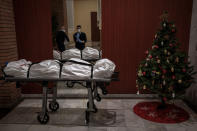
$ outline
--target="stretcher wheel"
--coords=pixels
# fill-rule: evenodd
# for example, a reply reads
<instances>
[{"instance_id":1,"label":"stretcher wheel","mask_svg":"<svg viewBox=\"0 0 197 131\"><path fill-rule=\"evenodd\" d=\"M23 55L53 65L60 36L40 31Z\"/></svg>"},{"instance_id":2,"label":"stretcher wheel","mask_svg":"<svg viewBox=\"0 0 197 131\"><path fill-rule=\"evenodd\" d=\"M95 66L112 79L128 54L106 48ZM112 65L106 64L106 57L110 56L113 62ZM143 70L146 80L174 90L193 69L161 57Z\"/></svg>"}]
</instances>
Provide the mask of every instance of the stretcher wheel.
<instances>
[{"instance_id":1,"label":"stretcher wheel","mask_svg":"<svg viewBox=\"0 0 197 131\"><path fill-rule=\"evenodd\" d=\"M89 112L87 110L85 113L85 124L88 125L89 121Z\"/></svg>"},{"instance_id":2,"label":"stretcher wheel","mask_svg":"<svg viewBox=\"0 0 197 131\"><path fill-rule=\"evenodd\" d=\"M70 81L69 81L65 84L67 84L67 87L72 88L74 86L74 82Z\"/></svg>"},{"instance_id":3,"label":"stretcher wheel","mask_svg":"<svg viewBox=\"0 0 197 131\"><path fill-rule=\"evenodd\" d=\"M53 112L57 111L59 109L59 105L58 102L53 102L49 103L49 109Z\"/></svg>"},{"instance_id":4,"label":"stretcher wheel","mask_svg":"<svg viewBox=\"0 0 197 131\"><path fill-rule=\"evenodd\" d=\"M106 90L102 90L102 94L105 95L109 94L108 93L108 91Z\"/></svg>"},{"instance_id":5,"label":"stretcher wheel","mask_svg":"<svg viewBox=\"0 0 197 131\"><path fill-rule=\"evenodd\" d=\"M93 108L94 109L93 113L96 113L98 110L95 104L94 103ZM87 107L89 108L89 100L87 103Z\"/></svg>"},{"instance_id":6,"label":"stretcher wheel","mask_svg":"<svg viewBox=\"0 0 197 131\"><path fill-rule=\"evenodd\" d=\"M42 124L47 124L47 123L49 120L49 116L46 112L44 115L39 114L37 117L37 120Z\"/></svg>"},{"instance_id":7,"label":"stretcher wheel","mask_svg":"<svg viewBox=\"0 0 197 131\"><path fill-rule=\"evenodd\" d=\"M101 100L101 98L99 94L98 93L96 97L95 97L98 102L102 101Z\"/></svg>"}]
</instances>

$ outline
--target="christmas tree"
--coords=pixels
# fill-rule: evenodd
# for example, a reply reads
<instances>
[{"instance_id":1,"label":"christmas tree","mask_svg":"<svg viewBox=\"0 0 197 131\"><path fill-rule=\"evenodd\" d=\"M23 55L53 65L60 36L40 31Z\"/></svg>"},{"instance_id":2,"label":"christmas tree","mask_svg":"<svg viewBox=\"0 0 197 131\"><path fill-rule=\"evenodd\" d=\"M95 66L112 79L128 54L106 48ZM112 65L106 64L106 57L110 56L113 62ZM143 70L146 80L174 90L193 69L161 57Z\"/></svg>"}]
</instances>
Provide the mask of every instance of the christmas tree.
<instances>
[{"instance_id":1,"label":"christmas tree","mask_svg":"<svg viewBox=\"0 0 197 131\"><path fill-rule=\"evenodd\" d=\"M183 52L179 49L180 44L177 40L175 35L177 31L176 28L175 24L172 22L168 22L168 14L169 13L165 12L164 13L161 17L162 20L160 29L157 31L152 44L152 49L150 49L145 52L146 56L145 60L142 60L138 68L137 75L136 85L138 89L138 94L140 89L141 90L148 90L159 95L161 99L163 104L168 100L179 98L184 95L185 91L186 88L190 87L190 86L193 82L193 77L192 77L195 73L193 72L193 68L188 61L188 56Z\"/></svg>"}]
</instances>

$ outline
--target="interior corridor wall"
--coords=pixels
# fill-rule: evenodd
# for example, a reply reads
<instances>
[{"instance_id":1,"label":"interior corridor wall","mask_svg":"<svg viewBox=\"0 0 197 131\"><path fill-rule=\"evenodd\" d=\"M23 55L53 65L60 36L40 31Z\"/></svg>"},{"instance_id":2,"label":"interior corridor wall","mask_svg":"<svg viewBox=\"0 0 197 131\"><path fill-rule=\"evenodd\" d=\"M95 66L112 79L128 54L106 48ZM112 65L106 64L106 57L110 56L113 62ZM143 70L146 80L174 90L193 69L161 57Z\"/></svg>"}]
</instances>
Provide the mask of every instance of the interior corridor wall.
<instances>
[{"instance_id":1,"label":"interior corridor wall","mask_svg":"<svg viewBox=\"0 0 197 131\"><path fill-rule=\"evenodd\" d=\"M115 62L120 73L120 82L115 82L108 88L110 93L136 93L136 70L140 62L145 56L144 52L151 47L155 33L160 26L160 16L165 9L169 12L169 19L175 22L178 31L177 34L178 41L182 44L181 48L186 51L188 51L190 27L192 10L192 0L129 0L102 0L102 48L104 57L108 58Z\"/></svg>"},{"instance_id":2,"label":"interior corridor wall","mask_svg":"<svg viewBox=\"0 0 197 131\"><path fill-rule=\"evenodd\" d=\"M74 2L74 21L75 29L78 24L79 25L83 26L82 27L82 31L86 33L87 37L87 40L90 41L91 41L91 14L89 13L93 12L97 12L97 0L73 0ZM69 31L69 36L72 41L73 39L73 35L74 33L76 30L74 30L74 32L70 32Z\"/></svg>"}]
</instances>

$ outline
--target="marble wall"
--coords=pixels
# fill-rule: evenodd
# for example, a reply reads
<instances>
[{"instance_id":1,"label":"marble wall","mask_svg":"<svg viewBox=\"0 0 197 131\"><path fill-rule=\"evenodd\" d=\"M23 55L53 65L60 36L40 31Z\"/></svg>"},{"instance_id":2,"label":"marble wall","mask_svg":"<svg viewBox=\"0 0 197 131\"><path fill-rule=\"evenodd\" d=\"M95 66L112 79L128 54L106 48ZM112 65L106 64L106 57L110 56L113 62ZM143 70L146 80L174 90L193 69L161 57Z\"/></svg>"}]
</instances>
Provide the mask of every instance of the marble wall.
<instances>
[{"instance_id":1,"label":"marble wall","mask_svg":"<svg viewBox=\"0 0 197 131\"><path fill-rule=\"evenodd\" d=\"M197 71L197 1L195 0L193 0L192 18L191 23L190 36L189 51L189 55L192 66L193 64L194 66L195 71ZM186 94L186 98L190 103L194 104L197 110L197 83L195 83L196 84L194 84L187 90ZM195 78L196 82L197 82L197 75L196 73Z\"/></svg>"}]
</instances>

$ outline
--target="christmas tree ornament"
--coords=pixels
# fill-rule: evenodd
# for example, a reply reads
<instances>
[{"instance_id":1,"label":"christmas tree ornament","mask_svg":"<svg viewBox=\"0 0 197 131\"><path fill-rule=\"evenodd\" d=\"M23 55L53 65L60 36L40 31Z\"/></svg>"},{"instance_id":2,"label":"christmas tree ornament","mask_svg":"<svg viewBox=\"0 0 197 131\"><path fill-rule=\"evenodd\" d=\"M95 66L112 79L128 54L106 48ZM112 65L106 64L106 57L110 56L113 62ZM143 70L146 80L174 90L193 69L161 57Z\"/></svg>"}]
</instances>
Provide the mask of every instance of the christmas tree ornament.
<instances>
[{"instance_id":1,"label":"christmas tree ornament","mask_svg":"<svg viewBox=\"0 0 197 131\"><path fill-rule=\"evenodd\" d=\"M152 59L152 55L149 55L149 58Z\"/></svg>"},{"instance_id":2,"label":"christmas tree ornament","mask_svg":"<svg viewBox=\"0 0 197 131\"><path fill-rule=\"evenodd\" d=\"M173 100L175 97L175 93L173 91L172 96Z\"/></svg>"},{"instance_id":3,"label":"christmas tree ornament","mask_svg":"<svg viewBox=\"0 0 197 131\"><path fill-rule=\"evenodd\" d=\"M143 87L144 91L146 89L146 85L144 85Z\"/></svg>"},{"instance_id":4,"label":"christmas tree ornament","mask_svg":"<svg viewBox=\"0 0 197 131\"><path fill-rule=\"evenodd\" d=\"M162 47L164 44L163 40L161 43Z\"/></svg>"},{"instance_id":5,"label":"christmas tree ornament","mask_svg":"<svg viewBox=\"0 0 197 131\"><path fill-rule=\"evenodd\" d=\"M163 26L164 27L166 27L166 23L164 21Z\"/></svg>"},{"instance_id":6,"label":"christmas tree ornament","mask_svg":"<svg viewBox=\"0 0 197 131\"><path fill-rule=\"evenodd\" d=\"M157 38L157 34L155 34L155 40Z\"/></svg>"},{"instance_id":7,"label":"christmas tree ornament","mask_svg":"<svg viewBox=\"0 0 197 131\"><path fill-rule=\"evenodd\" d=\"M169 40L169 35L165 35L164 38L167 40Z\"/></svg>"},{"instance_id":8,"label":"christmas tree ornament","mask_svg":"<svg viewBox=\"0 0 197 131\"><path fill-rule=\"evenodd\" d=\"M178 83L181 84L182 82L182 80L178 80Z\"/></svg>"},{"instance_id":9,"label":"christmas tree ornament","mask_svg":"<svg viewBox=\"0 0 197 131\"><path fill-rule=\"evenodd\" d=\"M166 76L162 75L162 79L166 78L164 77Z\"/></svg>"},{"instance_id":10,"label":"christmas tree ornament","mask_svg":"<svg viewBox=\"0 0 197 131\"><path fill-rule=\"evenodd\" d=\"M143 76L147 75L146 74L146 72L143 72Z\"/></svg>"},{"instance_id":11,"label":"christmas tree ornament","mask_svg":"<svg viewBox=\"0 0 197 131\"><path fill-rule=\"evenodd\" d=\"M178 63L179 61L179 56L178 58L177 56L175 61Z\"/></svg>"},{"instance_id":12,"label":"christmas tree ornament","mask_svg":"<svg viewBox=\"0 0 197 131\"><path fill-rule=\"evenodd\" d=\"M160 59L158 59L157 61L158 65L160 63Z\"/></svg>"},{"instance_id":13,"label":"christmas tree ornament","mask_svg":"<svg viewBox=\"0 0 197 131\"><path fill-rule=\"evenodd\" d=\"M163 74L166 74L167 71L164 69L162 70Z\"/></svg>"},{"instance_id":14,"label":"christmas tree ornament","mask_svg":"<svg viewBox=\"0 0 197 131\"><path fill-rule=\"evenodd\" d=\"M146 57L146 61L149 61L151 59L147 58Z\"/></svg>"},{"instance_id":15,"label":"christmas tree ornament","mask_svg":"<svg viewBox=\"0 0 197 131\"><path fill-rule=\"evenodd\" d=\"M184 68L181 70L184 72L186 72L186 69Z\"/></svg>"},{"instance_id":16,"label":"christmas tree ornament","mask_svg":"<svg viewBox=\"0 0 197 131\"><path fill-rule=\"evenodd\" d=\"M166 63L170 63L169 59L165 60L168 62Z\"/></svg>"},{"instance_id":17,"label":"christmas tree ornament","mask_svg":"<svg viewBox=\"0 0 197 131\"><path fill-rule=\"evenodd\" d=\"M163 85L165 86L166 85L166 81L164 79L163 81Z\"/></svg>"},{"instance_id":18,"label":"christmas tree ornament","mask_svg":"<svg viewBox=\"0 0 197 131\"><path fill-rule=\"evenodd\" d=\"M175 31L175 29L170 30L174 33Z\"/></svg>"},{"instance_id":19,"label":"christmas tree ornament","mask_svg":"<svg viewBox=\"0 0 197 131\"><path fill-rule=\"evenodd\" d=\"M147 65L149 64L145 63L145 67L149 66Z\"/></svg>"},{"instance_id":20,"label":"christmas tree ornament","mask_svg":"<svg viewBox=\"0 0 197 131\"><path fill-rule=\"evenodd\" d=\"M170 51L169 53L168 51L168 55L171 55Z\"/></svg>"},{"instance_id":21,"label":"christmas tree ornament","mask_svg":"<svg viewBox=\"0 0 197 131\"><path fill-rule=\"evenodd\" d=\"M155 82L155 81L153 79L152 84L153 86Z\"/></svg>"},{"instance_id":22,"label":"christmas tree ornament","mask_svg":"<svg viewBox=\"0 0 197 131\"><path fill-rule=\"evenodd\" d=\"M141 70L138 71L138 76L141 77L143 75Z\"/></svg>"},{"instance_id":23,"label":"christmas tree ornament","mask_svg":"<svg viewBox=\"0 0 197 131\"><path fill-rule=\"evenodd\" d=\"M145 54L148 55L149 53L148 49L147 51L146 49Z\"/></svg>"},{"instance_id":24,"label":"christmas tree ornament","mask_svg":"<svg viewBox=\"0 0 197 131\"><path fill-rule=\"evenodd\" d=\"M176 78L174 74L172 77L173 80Z\"/></svg>"},{"instance_id":25,"label":"christmas tree ornament","mask_svg":"<svg viewBox=\"0 0 197 131\"><path fill-rule=\"evenodd\" d=\"M171 68L171 72L174 72L174 68L172 66Z\"/></svg>"},{"instance_id":26,"label":"christmas tree ornament","mask_svg":"<svg viewBox=\"0 0 197 131\"><path fill-rule=\"evenodd\" d=\"M139 89L136 94L139 95L140 94Z\"/></svg>"},{"instance_id":27,"label":"christmas tree ornament","mask_svg":"<svg viewBox=\"0 0 197 131\"><path fill-rule=\"evenodd\" d=\"M153 76L154 78L155 74L154 71L153 73L152 71L151 76Z\"/></svg>"},{"instance_id":28,"label":"christmas tree ornament","mask_svg":"<svg viewBox=\"0 0 197 131\"><path fill-rule=\"evenodd\" d=\"M161 72L156 72L157 75L161 74L159 73Z\"/></svg>"},{"instance_id":29,"label":"christmas tree ornament","mask_svg":"<svg viewBox=\"0 0 197 131\"><path fill-rule=\"evenodd\" d=\"M174 45L170 43L169 46L172 47Z\"/></svg>"},{"instance_id":30,"label":"christmas tree ornament","mask_svg":"<svg viewBox=\"0 0 197 131\"><path fill-rule=\"evenodd\" d=\"M165 48L164 53L167 54L167 50Z\"/></svg>"}]
</instances>

